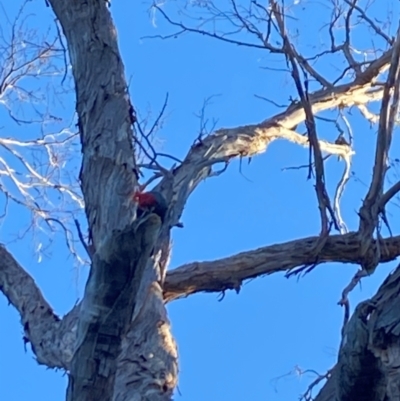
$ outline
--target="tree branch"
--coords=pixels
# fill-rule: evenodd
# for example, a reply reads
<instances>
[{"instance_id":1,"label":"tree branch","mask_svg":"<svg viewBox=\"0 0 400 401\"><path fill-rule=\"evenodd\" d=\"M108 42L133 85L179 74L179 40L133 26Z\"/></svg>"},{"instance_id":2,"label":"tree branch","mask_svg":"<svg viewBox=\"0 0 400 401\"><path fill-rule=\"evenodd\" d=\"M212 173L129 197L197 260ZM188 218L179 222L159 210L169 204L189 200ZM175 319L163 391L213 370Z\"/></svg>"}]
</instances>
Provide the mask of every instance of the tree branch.
<instances>
[{"instance_id":1,"label":"tree branch","mask_svg":"<svg viewBox=\"0 0 400 401\"><path fill-rule=\"evenodd\" d=\"M63 350L60 344L58 334L60 323L60 319L54 312L43 296L33 279L18 263L2 244L0 247L0 289L4 294L8 300L19 312L24 330L24 339L25 343L30 342L38 363L43 364L51 368L58 367L66 367L65 361L62 354Z\"/></svg>"},{"instance_id":2,"label":"tree branch","mask_svg":"<svg viewBox=\"0 0 400 401\"><path fill-rule=\"evenodd\" d=\"M292 130L305 120L305 110L299 102L294 102L284 111L260 123L230 128L222 128L193 145L183 162L179 167L173 169L172 174L163 178L155 188L163 193L166 199L170 200L170 212L167 224L171 227L177 225L187 200L190 194L202 180L211 176L213 165L222 162L226 162L233 158L250 157L265 152L269 144L276 139L286 139L304 145L308 145L308 140ZM314 115L322 111L332 109L336 107L344 108L380 100L383 94L383 87L374 84L375 79L388 68L393 51L389 50L371 64L350 83L339 85L334 88L322 89L309 94L308 100L311 106ZM340 155L342 151L345 155L351 155L351 149L345 145L333 145L323 141L318 141L322 151Z\"/></svg>"},{"instance_id":3,"label":"tree branch","mask_svg":"<svg viewBox=\"0 0 400 401\"><path fill-rule=\"evenodd\" d=\"M304 89L301 82L298 65L297 67L298 58L293 46L290 41L286 31L284 18L281 9L275 0L270 0L269 3L278 25L280 34L284 44L285 54L291 67L291 74L299 95L301 104L304 110L305 116L305 123L307 130L310 147L309 178L311 178L312 168L312 155L314 156L315 174L315 178L316 182L315 187L320 214L321 224L321 238L315 249L315 254L318 255L320 250L323 245L326 238L329 233L329 224L327 210L337 230L340 230L326 190L325 182L324 163L318 139L314 115L311 104L309 100L308 85L307 80Z\"/></svg>"},{"instance_id":4,"label":"tree branch","mask_svg":"<svg viewBox=\"0 0 400 401\"><path fill-rule=\"evenodd\" d=\"M400 192L400 181L399 181L396 183L383 194L380 199L379 206L379 210L381 213L384 209L387 203L399 192Z\"/></svg>"},{"instance_id":5,"label":"tree branch","mask_svg":"<svg viewBox=\"0 0 400 401\"><path fill-rule=\"evenodd\" d=\"M400 97L400 27L393 47L393 51L387 79L385 83L379 120L379 126L376 144L375 161L373 169L373 174L370 186L359 212L360 216L360 234L365 237L364 252L367 252L369 245L369 240L378 224L379 205L380 199L383 193L384 180L388 166L388 153L390 148L394 123L397 116ZM392 97L393 92L393 104L390 105Z\"/></svg>"},{"instance_id":6,"label":"tree branch","mask_svg":"<svg viewBox=\"0 0 400 401\"><path fill-rule=\"evenodd\" d=\"M315 236L264 247L254 250L241 253L230 257L208 262L195 262L187 264L167 272L164 288L164 298L167 302L199 292L219 292L231 289L239 292L243 281L253 278L278 272L290 271L300 266L309 265L315 262L314 249L320 237ZM347 234L329 236L319 255L319 263L334 262L360 264L360 254L361 240L355 232ZM382 252L380 258L381 263L392 261L400 254L400 235L381 240Z\"/></svg>"}]
</instances>

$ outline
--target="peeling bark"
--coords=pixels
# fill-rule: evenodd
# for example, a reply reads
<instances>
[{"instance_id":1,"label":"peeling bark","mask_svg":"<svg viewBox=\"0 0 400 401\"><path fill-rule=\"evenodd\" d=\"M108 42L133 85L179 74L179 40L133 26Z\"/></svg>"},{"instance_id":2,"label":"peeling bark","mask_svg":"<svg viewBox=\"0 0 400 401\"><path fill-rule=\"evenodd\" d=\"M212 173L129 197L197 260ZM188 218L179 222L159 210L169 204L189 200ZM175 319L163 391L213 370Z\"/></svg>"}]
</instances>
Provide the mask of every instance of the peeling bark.
<instances>
[{"instance_id":1,"label":"peeling bark","mask_svg":"<svg viewBox=\"0 0 400 401\"><path fill-rule=\"evenodd\" d=\"M343 401L356 401L383 400L384 393L384 377L381 364L368 347L369 334L368 331L368 316L372 309L370 303L366 302L358 305L352 317L345 328L337 366L336 385L336 395L338 400Z\"/></svg>"},{"instance_id":2,"label":"peeling bark","mask_svg":"<svg viewBox=\"0 0 400 401\"><path fill-rule=\"evenodd\" d=\"M345 328L337 363L330 378L315 399L317 401L384 401L382 400L393 401L400 399L400 320L399 316L400 304L400 264L395 271L389 275L379 289L374 297L358 305L352 317Z\"/></svg>"},{"instance_id":3,"label":"peeling bark","mask_svg":"<svg viewBox=\"0 0 400 401\"><path fill-rule=\"evenodd\" d=\"M131 125L130 104L124 72L124 67L118 48L116 30L105 2L101 1L86 1L76 0L66 3L59 0L49 1L62 27L67 41L74 79L76 95L76 107L82 146L82 166L80 174L81 186L85 201L85 207L94 247L98 252L103 244L108 242L108 236L116 229L123 229L134 218L134 210L131 206L130 197L134 190L135 176L132 171L135 166L133 145L132 144L133 133Z\"/></svg>"},{"instance_id":4,"label":"peeling bark","mask_svg":"<svg viewBox=\"0 0 400 401\"><path fill-rule=\"evenodd\" d=\"M218 260L207 262L195 262L184 265L168 272L164 286L164 297L167 302L199 292L217 292L232 289L238 291L245 280L264 275L285 271L289 271L297 267L316 263L314 249L320 237L315 236L256 249ZM362 260L361 247L362 240L357 233L351 233L344 235L335 235L329 236L318 257L317 263L337 262L344 263L360 264ZM383 263L395 260L400 253L400 236L380 239L381 252L379 262ZM375 246L376 240L371 244Z\"/></svg>"},{"instance_id":5,"label":"peeling bark","mask_svg":"<svg viewBox=\"0 0 400 401\"><path fill-rule=\"evenodd\" d=\"M121 354L122 339L130 333L144 333L148 324L153 324L152 336L141 336L140 356L148 360L142 379L152 391L135 388L134 399L170 399L171 390L176 384L176 351L171 350L172 341L169 326L165 321L165 306L156 299L162 295L161 287L158 283L160 264L148 257L158 255L160 247L155 247L160 227L153 220L135 222L135 209L131 199L136 184L132 125L133 119L123 65L118 48L116 30L105 2L92 0L87 1L77 0L66 2L59 0L49 1L61 25L67 41L75 84L78 121L83 153L80 177L90 235L94 252L90 274L82 304L79 310L76 348L70 366L68 396L68 401L126 399L126 383L122 380L115 382L118 358ZM130 322L137 305L144 305L143 296L152 308L140 308L145 317ZM171 360L160 378L159 361L165 353L171 353ZM160 238L168 238L168 227ZM136 372L136 364L129 367ZM154 330L162 325L164 330Z\"/></svg>"},{"instance_id":6,"label":"peeling bark","mask_svg":"<svg viewBox=\"0 0 400 401\"><path fill-rule=\"evenodd\" d=\"M66 368L66 364L62 355L63 345L57 335L60 325L60 319L53 311L51 307L47 302L31 276L24 271L24 270L2 244L0 247L0 291L4 293L8 300L19 312L24 330L24 343L31 343L33 352L36 356L38 363L46 365L51 368L58 367Z\"/></svg>"},{"instance_id":7,"label":"peeling bark","mask_svg":"<svg viewBox=\"0 0 400 401\"><path fill-rule=\"evenodd\" d=\"M155 245L161 224L159 217L151 213L147 218L134 221L133 225L120 232L114 233L110 241L103 246L103 254L96 253L86 287L79 320L76 349L71 364L69 385L66 399L72 401L103 400L109 400L113 398L117 359L121 351L122 338L126 334L136 303L136 299L145 269Z\"/></svg>"}]
</instances>

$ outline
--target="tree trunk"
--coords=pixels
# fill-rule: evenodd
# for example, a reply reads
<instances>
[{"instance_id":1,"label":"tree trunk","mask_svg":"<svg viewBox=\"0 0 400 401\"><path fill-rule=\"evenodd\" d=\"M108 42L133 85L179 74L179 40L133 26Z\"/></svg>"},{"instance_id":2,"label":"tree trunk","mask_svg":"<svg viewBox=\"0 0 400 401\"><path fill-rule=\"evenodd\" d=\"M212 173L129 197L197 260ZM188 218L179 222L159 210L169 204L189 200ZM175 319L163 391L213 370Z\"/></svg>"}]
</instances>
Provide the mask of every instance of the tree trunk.
<instances>
[{"instance_id":1,"label":"tree trunk","mask_svg":"<svg viewBox=\"0 0 400 401\"><path fill-rule=\"evenodd\" d=\"M177 359L176 348L169 330L169 325L162 299L160 267L161 251L159 246L155 247L162 223L157 215L151 214L145 219L135 220L135 209L131 198L136 185L132 127L133 117L124 74L124 69L117 44L117 36L106 2L95 0L77 0L71 1L51 0L50 3L61 25L66 38L75 82L76 102L83 157L80 176L93 251L91 269L79 315L76 349L69 370L68 401L143 399L150 400L170 400L177 378Z\"/></svg>"},{"instance_id":2,"label":"tree trunk","mask_svg":"<svg viewBox=\"0 0 400 401\"><path fill-rule=\"evenodd\" d=\"M400 265L383 283L374 297L358 305L350 320L345 327L337 363L332 372L331 376L316 398L316 401L396 401L400 399Z\"/></svg>"}]
</instances>

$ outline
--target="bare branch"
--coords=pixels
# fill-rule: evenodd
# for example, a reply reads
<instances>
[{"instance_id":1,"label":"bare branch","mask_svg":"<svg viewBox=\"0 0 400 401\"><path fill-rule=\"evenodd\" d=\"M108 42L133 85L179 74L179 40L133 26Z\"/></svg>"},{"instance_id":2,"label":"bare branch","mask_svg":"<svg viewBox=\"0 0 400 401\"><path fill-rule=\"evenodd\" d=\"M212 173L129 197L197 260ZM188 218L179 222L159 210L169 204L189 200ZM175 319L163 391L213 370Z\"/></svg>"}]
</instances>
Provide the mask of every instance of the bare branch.
<instances>
[{"instance_id":1,"label":"bare branch","mask_svg":"<svg viewBox=\"0 0 400 401\"><path fill-rule=\"evenodd\" d=\"M290 271L300 266L305 266L313 264L315 260L314 251L320 237L310 237L279 244L241 253L230 257L208 262L194 262L168 271L164 287L164 297L167 302L199 292L219 292L231 289L239 292L244 280L271 274L278 272ZM329 236L319 256L319 263L335 262L356 264L360 263L360 255L361 241L357 233L348 233L350 234ZM395 260L400 254L400 235L382 240L384 251L381 252L379 263L383 263Z\"/></svg>"},{"instance_id":2,"label":"bare branch","mask_svg":"<svg viewBox=\"0 0 400 401\"><path fill-rule=\"evenodd\" d=\"M359 6L358 6L356 1L344 0L347 4L351 6L351 8L356 10L360 14L361 18L367 22L375 32L375 33L383 38L388 44L393 45L394 39L389 37L376 23L374 23L372 19L368 17L367 13Z\"/></svg>"},{"instance_id":3,"label":"bare branch","mask_svg":"<svg viewBox=\"0 0 400 401\"><path fill-rule=\"evenodd\" d=\"M384 210L384 208L389 201L399 192L400 192L400 181L399 181L395 184L381 196L378 208L379 212L380 211Z\"/></svg>"},{"instance_id":4,"label":"bare branch","mask_svg":"<svg viewBox=\"0 0 400 401\"><path fill-rule=\"evenodd\" d=\"M359 232L364 238L362 246L362 251L365 255L370 254L370 244L372 240L372 235L378 225L379 204L383 191L385 177L388 166L388 153L391 145L392 133L399 106L400 92L400 27L393 47L393 51L388 76L384 88L381 108L380 113L375 160L371 184L359 212L360 218ZM379 257L377 253L376 256L371 258L366 258L362 267L370 272L374 270L378 262ZM390 93L393 93L393 101L391 106L390 103L392 97Z\"/></svg>"},{"instance_id":5,"label":"bare branch","mask_svg":"<svg viewBox=\"0 0 400 401\"><path fill-rule=\"evenodd\" d=\"M312 401L314 400L313 393L314 388L320 384L322 380L327 380L331 377L332 371L334 369L330 368L326 373L322 374L318 374L317 372L311 371L312 374L313 373L317 376L309 385L306 391L302 396L300 400L308 401ZM302 372L302 374L310 372L309 370L305 370L307 371Z\"/></svg>"},{"instance_id":6,"label":"bare branch","mask_svg":"<svg viewBox=\"0 0 400 401\"><path fill-rule=\"evenodd\" d=\"M159 38L164 39L175 38L187 32L196 33L215 39L232 44L248 47L262 49L266 49L272 52L277 53L282 53L281 49L270 45L265 41L261 44L247 42L231 39L223 35L224 34L220 35L216 33L211 33L207 31L198 28L194 28L187 26L182 23L174 21L156 4L153 4L153 8L155 8L165 19L168 23L180 29L176 32L170 35L164 36L157 35L155 36L144 36L143 39Z\"/></svg>"},{"instance_id":7,"label":"bare branch","mask_svg":"<svg viewBox=\"0 0 400 401\"><path fill-rule=\"evenodd\" d=\"M157 186L157 190L164 192L166 199L171 199L171 211L169 226L174 226L179 223L180 216L187 199L190 194L203 179L209 177L212 165L221 162L225 162L233 158L250 157L265 152L269 143L277 139L288 139L294 142L304 144L309 140L291 130L305 120L305 113L301 103L294 102L284 111L258 124L230 128L220 129L193 145L187 156L181 165L174 169L173 177L167 175ZM322 111L332 109L336 107L346 108L359 104L364 104L382 99L383 88L370 83L389 65L391 54L390 50L373 63L358 77L348 84L337 85L334 89L327 88L309 94L309 100L314 116ZM349 147L324 143L320 141L321 150L334 153L346 157L352 155L352 151Z\"/></svg>"},{"instance_id":8,"label":"bare branch","mask_svg":"<svg viewBox=\"0 0 400 401\"><path fill-rule=\"evenodd\" d=\"M329 225L326 212L329 211L332 220L339 231L339 226L332 208L331 207L329 198L326 191L325 182L324 165L316 130L316 126L311 104L309 99L308 88L303 89L301 82L298 68L296 62L296 54L292 45L289 40L280 8L276 1L270 0L270 5L278 24L279 28L284 44L285 53L290 63L292 71L292 77L295 83L305 114L305 122L307 129L310 146L310 163L309 178L311 178L311 154L313 154L316 174L316 183L315 187L320 211L321 223L321 242L315 250L317 256L323 244L324 238L329 234Z\"/></svg>"},{"instance_id":9,"label":"bare branch","mask_svg":"<svg viewBox=\"0 0 400 401\"><path fill-rule=\"evenodd\" d=\"M53 311L51 307L44 298L33 279L18 263L2 244L0 247L0 288L9 301L19 312L24 330L25 342L30 342L37 358L38 363L44 364L50 367L63 367L62 363L63 358L60 353L59 344L55 341L60 322L59 318Z\"/></svg>"},{"instance_id":10,"label":"bare branch","mask_svg":"<svg viewBox=\"0 0 400 401\"><path fill-rule=\"evenodd\" d=\"M373 124L375 124L379 122L379 115L377 115L369 111L366 105L357 105L358 108L363 116L369 121Z\"/></svg>"},{"instance_id":11,"label":"bare branch","mask_svg":"<svg viewBox=\"0 0 400 401\"><path fill-rule=\"evenodd\" d=\"M342 218L341 214L340 201L343 194L346 183L349 181L351 172L351 154L345 154L341 156L345 164L345 167L341 178L338 183L336 187L333 204L333 208L339 227L341 233L344 234L348 232L346 225ZM343 146L348 146L351 150L350 144L348 144L342 133L341 133L335 142L336 144L340 144ZM351 132L350 134L349 134L351 139Z\"/></svg>"},{"instance_id":12,"label":"bare branch","mask_svg":"<svg viewBox=\"0 0 400 401\"><path fill-rule=\"evenodd\" d=\"M18 124L27 124L59 121L59 118L48 111L48 102L45 101L48 94L44 94L40 88L36 88L35 81L38 77L45 78L52 79L57 76L61 76L62 72L55 60L64 54L58 43L58 37L50 31L36 42L31 41L32 37L40 37L39 33L27 27L27 20L29 16L25 16L25 10L29 2L24 1L14 20L11 23L2 9L2 19L9 32L0 36L0 105L6 109L10 117ZM23 105L33 111L36 117L27 119L23 115ZM30 83L30 87L26 90L26 80Z\"/></svg>"}]
</instances>

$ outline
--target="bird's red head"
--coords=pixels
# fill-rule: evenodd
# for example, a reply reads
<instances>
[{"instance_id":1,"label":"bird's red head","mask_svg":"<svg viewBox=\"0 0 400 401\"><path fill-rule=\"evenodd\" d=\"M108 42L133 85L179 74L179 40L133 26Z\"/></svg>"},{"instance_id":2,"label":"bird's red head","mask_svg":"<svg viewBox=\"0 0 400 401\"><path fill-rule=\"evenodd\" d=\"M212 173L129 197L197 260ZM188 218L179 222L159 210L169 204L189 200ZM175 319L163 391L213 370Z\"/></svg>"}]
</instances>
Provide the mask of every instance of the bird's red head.
<instances>
[{"instance_id":1,"label":"bird's red head","mask_svg":"<svg viewBox=\"0 0 400 401\"><path fill-rule=\"evenodd\" d=\"M134 194L133 198L135 202L137 202L140 207L149 207L154 206L157 202L155 198L152 193L146 192L142 192L136 191Z\"/></svg>"},{"instance_id":2,"label":"bird's red head","mask_svg":"<svg viewBox=\"0 0 400 401\"><path fill-rule=\"evenodd\" d=\"M144 192L136 191L133 196L133 200L138 204L137 216L143 215L143 212L149 212L157 214L163 222L168 209L168 206L164 197L162 194L156 191Z\"/></svg>"}]
</instances>

